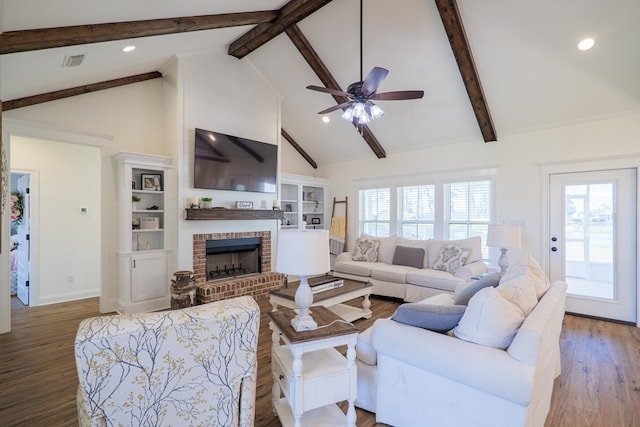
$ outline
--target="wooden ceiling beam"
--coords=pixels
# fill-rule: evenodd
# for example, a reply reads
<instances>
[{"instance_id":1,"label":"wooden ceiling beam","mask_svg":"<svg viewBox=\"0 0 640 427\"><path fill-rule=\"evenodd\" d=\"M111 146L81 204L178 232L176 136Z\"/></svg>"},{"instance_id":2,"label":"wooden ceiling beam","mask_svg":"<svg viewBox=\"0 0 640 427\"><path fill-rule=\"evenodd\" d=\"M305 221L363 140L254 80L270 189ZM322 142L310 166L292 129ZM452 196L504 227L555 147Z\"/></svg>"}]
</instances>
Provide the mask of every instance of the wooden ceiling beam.
<instances>
[{"instance_id":1,"label":"wooden ceiling beam","mask_svg":"<svg viewBox=\"0 0 640 427\"><path fill-rule=\"evenodd\" d=\"M333 0L291 0L278 11L278 17L272 22L258 25L251 30L241 36L230 44L228 54L240 59L257 49L283 32L289 27L296 24Z\"/></svg>"},{"instance_id":2,"label":"wooden ceiling beam","mask_svg":"<svg viewBox=\"0 0 640 427\"><path fill-rule=\"evenodd\" d=\"M310 156L282 127L281 129L281 134L290 144L314 169L318 168L317 164Z\"/></svg>"},{"instance_id":3,"label":"wooden ceiling beam","mask_svg":"<svg viewBox=\"0 0 640 427\"><path fill-rule=\"evenodd\" d=\"M298 50L316 74L325 87L342 91L339 85L304 35L296 25L290 25L285 31ZM354 126L378 158L386 158L386 152L368 127L364 125L359 128L355 124ZM338 104L346 102L347 98L342 96L332 95Z\"/></svg>"},{"instance_id":4,"label":"wooden ceiling beam","mask_svg":"<svg viewBox=\"0 0 640 427\"><path fill-rule=\"evenodd\" d=\"M278 11L253 11L255 12L234 13L146 20L49 28L12 31L0 33L0 54L7 54L37 50L118 40L214 29L248 25L263 24L275 20L278 16Z\"/></svg>"},{"instance_id":5,"label":"wooden ceiling beam","mask_svg":"<svg viewBox=\"0 0 640 427\"><path fill-rule=\"evenodd\" d=\"M65 89L7 101L3 101L2 105L5 112L13 109L20 108L79 95L136 83L163 77L160 72L155 71L148 73L140 74L112 80Z\"/></svg>"},{"instance_id":6,"label":"wooden ceiling beam","mask_svg":"<svg viewBox=\"0 0 640 427\"><path fill-rule=\"evenodd\" d=\"M493 123L476 68L460 14L455 0L435 0L436 4L453 52L482 135L485 142L497 141L497 137Z\"/></svg>"}]
</instances>

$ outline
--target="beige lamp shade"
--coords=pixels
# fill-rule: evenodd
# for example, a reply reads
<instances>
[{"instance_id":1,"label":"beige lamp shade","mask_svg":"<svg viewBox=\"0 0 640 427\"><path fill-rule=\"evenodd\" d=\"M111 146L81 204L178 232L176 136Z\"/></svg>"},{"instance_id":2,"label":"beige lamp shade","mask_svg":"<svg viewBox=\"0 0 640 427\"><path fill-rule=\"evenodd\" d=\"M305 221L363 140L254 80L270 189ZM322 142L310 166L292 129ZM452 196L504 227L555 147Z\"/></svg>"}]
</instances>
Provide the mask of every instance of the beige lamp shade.
<instances>
[{"instance_id":1,"label":"beige lamp shade","mask_svg":"<svg viewBox=\"0 0 640 427\"><path fill-rule=\"evenodd\" d=\"M285 274L304 276L312 276L327 273L330 269L329 240L329 235L328 230L319 230L293 229L291 230L281 230L278 236L276 271Z\"/></svg>"},{"instance_id":2,"label":"beige lamp shade","mask_svg":"<svg viewBox=\"0 0 640 427\"><path fill-rule=\"evenodd\" d=\"M514 225L488 225L487 246L492 247L513 249L514 248L521 248L521 233L520 226Z\"/></svg>"}]
</instances>

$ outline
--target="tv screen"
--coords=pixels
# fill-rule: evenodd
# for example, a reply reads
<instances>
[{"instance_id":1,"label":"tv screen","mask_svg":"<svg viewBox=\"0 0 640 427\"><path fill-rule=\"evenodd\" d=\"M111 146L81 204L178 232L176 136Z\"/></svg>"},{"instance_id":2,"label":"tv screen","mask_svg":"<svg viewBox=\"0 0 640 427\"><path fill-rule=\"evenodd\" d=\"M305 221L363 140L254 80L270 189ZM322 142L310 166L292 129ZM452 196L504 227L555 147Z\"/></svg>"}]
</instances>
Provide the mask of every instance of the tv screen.
<instances>
[{"instance_id":1,"label":"tv screen","mask_svg":"<svg viewBox=\"0 0 640 427\"><path fill-rule=\"evenodd\" d=\"M277 145L270 144L202 129L195 129L194 188L273 193L276 193L277 158Z\"/></svg>"}]
</instances>

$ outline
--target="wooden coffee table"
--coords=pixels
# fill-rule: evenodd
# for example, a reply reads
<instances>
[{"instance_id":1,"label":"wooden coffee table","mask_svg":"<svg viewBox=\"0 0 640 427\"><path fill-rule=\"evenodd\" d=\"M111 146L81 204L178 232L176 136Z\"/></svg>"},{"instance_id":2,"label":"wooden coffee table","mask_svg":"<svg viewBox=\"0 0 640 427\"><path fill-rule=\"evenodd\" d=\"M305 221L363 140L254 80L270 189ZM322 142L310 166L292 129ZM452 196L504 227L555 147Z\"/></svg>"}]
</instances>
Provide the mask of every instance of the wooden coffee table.
<instances>
[{"instance_id":1,"label":"wooden coffee table","mask_svg":"<svg viewBox=\"0 0 640 427\"><path fill-rule=\"evenodd\" d=\"M350 322L362 318L367 319L371 317L372 313L370 309L371 304L369 298L372 292L372 283L358 281L347 279L341 279L345 282L342 287L317 293L313 295L314 299L312 306L322 306L327 308L343 319ZM274 311L278 311L278 306L282 306L293 309L297 308L294 299L299 282L291 282L288 287L275 290L270 292L270 302ZM362 308L342 303L361 297L363 297Z\"/></svg>"}]
</instances>

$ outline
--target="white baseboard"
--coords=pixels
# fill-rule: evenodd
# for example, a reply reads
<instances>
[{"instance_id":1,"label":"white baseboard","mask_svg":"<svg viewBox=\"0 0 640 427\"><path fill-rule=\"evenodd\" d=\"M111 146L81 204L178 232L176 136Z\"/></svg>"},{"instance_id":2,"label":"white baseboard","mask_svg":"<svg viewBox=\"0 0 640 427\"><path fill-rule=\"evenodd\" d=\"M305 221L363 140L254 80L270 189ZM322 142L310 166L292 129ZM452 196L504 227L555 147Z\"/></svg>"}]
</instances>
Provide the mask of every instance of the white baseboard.
<instances>
[{"instance_id":1,"label":"white baseboard","mask_svg":"<svg viewBox=\"0 0 640 427\"><path fill-rule=\"evenodd\" d=\"M93 289L85 290L78 292L63 293L50 296L43 297L39 297L37 303L38 306L58 303L71 301L89 298L99 297L101 295L101 291L98 287L98 289Z\"/></svg>"}]
</instances>

